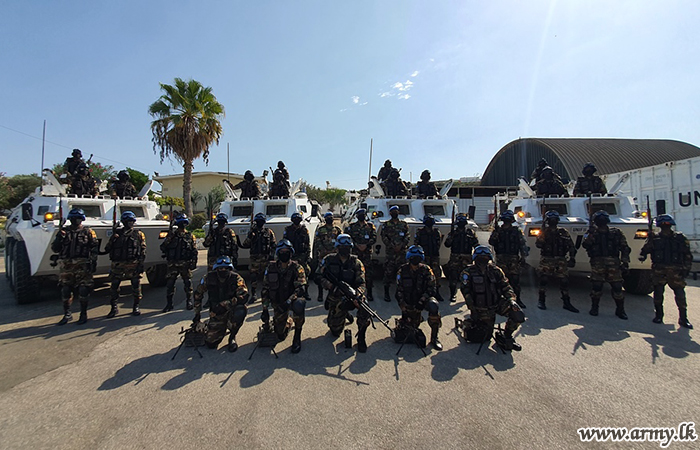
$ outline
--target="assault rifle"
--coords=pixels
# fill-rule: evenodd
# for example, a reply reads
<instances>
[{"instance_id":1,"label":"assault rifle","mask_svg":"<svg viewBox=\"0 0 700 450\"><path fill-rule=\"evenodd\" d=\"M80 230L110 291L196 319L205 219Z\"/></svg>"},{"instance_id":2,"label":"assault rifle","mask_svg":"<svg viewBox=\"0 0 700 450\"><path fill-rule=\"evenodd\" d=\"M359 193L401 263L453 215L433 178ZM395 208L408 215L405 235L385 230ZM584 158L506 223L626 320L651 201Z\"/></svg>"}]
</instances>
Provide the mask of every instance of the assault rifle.
<instances>
[{"instance_id":1,"label":"assault rifle","mask_svg":"<svg viewBox=\"0 0 700 450\"><path fill-rule=\"evenodd\" d=\"M63 228L65 224L65 218L63 213L62 200L62 194L59 193L59 203L58 207L59 219L58 233L61 233ZM50 258L51 261L50 266L52 267L56 267L58 263L59 255L54 253Z\"/></svg>"},{"instance_id":2,"label":"assault rifle","mask_svg":"<svg viewBox=\"0 0 700 450\"><path fill-rule=\"evenodd\" d=\"M203 356L198 347L205 345L205 324L199 321L193 321L188 329L181 328L181 331L177 334L183 335L181 343L170 361L173 361L183 346L194 347L201 359Z\"/></svg>"},{"instance_id":3,"label":"assault rifle","mask_svg":"<svg viewBox=\"0 0 700 450\"><path fill-rule=\"evenodd\" d=\"M648 195L646 199L647 209L648 230L648 237L650 240L653 236L653 225L651 212L650 205L649 197Z\"/></svg>"},{"instance_id":4,"label":"assault rifle","mask_svg":"<svg viewBox=\"0 0 700 450\"><path fill-rule=\"evenodd\" d=\"M592 198L592 193L590 190L588 193L588 205L589 209L588 213L588 217L589 233L593 228L593 221L592 216L593 218Z\"/></svg>"},{"instance_id":5,"label":"assault rifle","mask_svg":"<svg viewBox=\"0 0 700 450\"><path fill-rule=\"evenodd\" d=\"M451 222L450 233L451 235L454 231L455 227L456 207L456 203L453 199L452 201L452 205Z\"/></svg>"},{"instance_id":6,"label":"assault rifle","mask_svg":"<svg viewBox=\"0 0 700 450\"><path fill-rule=\"evenodd\" d=\"M498 198L496 194L494 197L494 229L497 230L499 229L498 218Z\"/></svg>"},{"instance_id":7,"label":"assault rifle","mask_svg":"<svg viewBox=\"0 0 700 450\"><path fill-rule=\"evenodd\" d=\"M209 226L208 234L213 234L213 229L215 221L213 215L213 209L211 208L207 208L207 213L210 219Z\"/></svg>"},{"instance_id":8,"label":"assault rifle","mask_svg":"<svg viewBox=\"0 0 700 450\"><path fill-rule=\"evenodd\" d=\"M113 233L115 233L120 224L118 219L117 218L117 198L115 198L114 201L113 213L112 224L112 229Z\"/></svg>"}]
</instances>

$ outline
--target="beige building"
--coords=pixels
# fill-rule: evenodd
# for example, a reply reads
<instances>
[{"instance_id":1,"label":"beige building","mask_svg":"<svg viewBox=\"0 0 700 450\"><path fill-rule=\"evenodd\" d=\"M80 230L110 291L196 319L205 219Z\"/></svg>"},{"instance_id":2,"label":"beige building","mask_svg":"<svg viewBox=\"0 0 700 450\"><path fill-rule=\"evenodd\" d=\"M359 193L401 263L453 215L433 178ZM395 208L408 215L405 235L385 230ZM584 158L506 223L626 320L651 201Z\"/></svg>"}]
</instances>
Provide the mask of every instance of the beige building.
<instances>
[{"instance_id":1,"label":"beige building","mask_svg":"<svg viewBox=\"0 0 700 450\"><path fill-rule=\"evenodd\" d=\"M192 192L199 192L204 197L216 186L223 187L222 180L227 179L234 185L243 180L243 175L223 172L192 172ZM173 175L157 176L152 179L162 184L162 196L178 197L183 198L183 173ZM193 204L193 209L195 213L200 212L205 212L205 202L202 198L197 204ZM261 182L262 178L258 178L258 182Z\"/></svg>"}]
</instances>

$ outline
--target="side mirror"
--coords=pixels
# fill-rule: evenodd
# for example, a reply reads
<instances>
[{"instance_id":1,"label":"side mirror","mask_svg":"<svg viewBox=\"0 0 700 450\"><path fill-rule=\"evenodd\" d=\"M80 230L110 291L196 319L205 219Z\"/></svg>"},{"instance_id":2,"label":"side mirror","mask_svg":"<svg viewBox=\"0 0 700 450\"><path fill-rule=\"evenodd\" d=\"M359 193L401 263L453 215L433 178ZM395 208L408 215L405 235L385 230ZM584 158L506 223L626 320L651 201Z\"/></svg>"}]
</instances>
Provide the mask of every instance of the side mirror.
<instances>
[{"instance_id":1,"label":"side mirror","mask_svg":"<svg viewBox=\"0 0 700 450\"><path fill-rule=\"evenodd\" d=\"M22 219L26 221L31 221L33 218L33 209L32 204L28 203L23 203L21 207L22 215Z\"/></svg>"}]
</instances>

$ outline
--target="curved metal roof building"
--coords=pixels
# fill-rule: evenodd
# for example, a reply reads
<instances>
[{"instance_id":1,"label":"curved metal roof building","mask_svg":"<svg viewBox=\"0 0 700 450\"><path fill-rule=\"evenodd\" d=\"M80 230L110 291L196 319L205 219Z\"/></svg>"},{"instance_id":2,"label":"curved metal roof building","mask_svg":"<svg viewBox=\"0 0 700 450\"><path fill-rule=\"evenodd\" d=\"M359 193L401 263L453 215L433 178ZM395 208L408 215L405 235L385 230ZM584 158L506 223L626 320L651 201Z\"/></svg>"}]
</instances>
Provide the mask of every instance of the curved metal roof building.
<instances>
[{"instance_id":1,"label":"curved metal roof building","mask_svg":"<svg viewBox=\"0 0 700 450\"><path fill-rule=\"evenodd\" d=\"M515 140L504 146L491 160L482 177L481 186L512 186L517 184L517 178L521 176L529 177L542 157L546 159L551 167L566 181L579 177L584 163L593 162L598 170L597 174L610 174L700 156L700 148L688 143L672 140L636 139L554 138L525 138Z\"/></svg>"}]
</instances>

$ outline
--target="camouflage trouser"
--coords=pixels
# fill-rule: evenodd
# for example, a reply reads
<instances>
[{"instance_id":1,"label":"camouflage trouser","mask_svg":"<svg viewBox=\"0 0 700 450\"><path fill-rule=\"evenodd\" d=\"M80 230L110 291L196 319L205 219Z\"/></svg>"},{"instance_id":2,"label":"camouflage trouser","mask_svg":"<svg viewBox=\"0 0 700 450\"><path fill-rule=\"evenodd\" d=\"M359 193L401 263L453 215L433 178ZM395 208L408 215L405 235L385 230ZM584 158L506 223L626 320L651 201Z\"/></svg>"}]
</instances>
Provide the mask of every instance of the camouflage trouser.
<instances>
[{"instance_id":1,"label":"camouflage trouser","mask_svg":"<svg viewBox=\"0 0 700 450\"><path fill-rule=\"evenodd\" d=\"M305 322L305 315L297 313L294 308L286 309L281 304L273 305L273 325L275 333L279 336L286 334L293 324L297 329L301 329ZM306 302L304 298L300 297L295 300L295 301L303 302L305 308Z\"/></svg>"},{"instance_id":2,"label":"camouflage trouser","mask_svg":"<svg viewBox=\"0 0 700 450\"><path fill-rule=\"evenodd\" d=\"M207 258L207 267L208 265L207 272L208 272L213 270L213 266L216 262L219 257L224 256L229 256L235 268L237 265L237 257L235 256L226 255L214 256L208 255Z\"/></svg>"},{"instance_id":3,"label":"camouflage trouser","mask_svg":"<svg viewBox=\"0 0 700 450\"><path fill-rule=\"evenodd\" d=\"M437 284L442 276L442 268L440 264L440 259L439 255L437 256L426 256L424 263L430 266L434 274Z\"/></svg>"},{"instance_id":4,"label":"camouflage trouser","mask_svg":"<svg viewBox=\"0 0 700 450\"><path fill-rule=\"evenodd\" d=\"M623 279L620 265L621 263L619 258L611 257L596 257L590 259L591 271L590 279L592 283L592 289L590 296L594 304L598 302L602 295L603 286L605 282L610 283L612 296L615 301L619 302L624 300L624 293L622 289L622 283Z\"/></svg>"},{"instance_id":5,"label":"camouflage trouser","mask_svg":"<svg viewBox=\"0 0 700 450\"><path fill-rule=\"evenodd\" d=\"M258 285L262 283L263 277L269 263L269 255L251 255L249 268L251 279L250 286L254 291Z\"/></svg>"},{"instance_id":6,"label":"camouflage trouser","mask_svg":"<svg viewBox=\"0 0 700 450\"><path fill-rule=\"evenodd\" d=\"M217 314L210 310L205 340L208 346L215 347L222 341L226 333L227 329L230 329L231 336L236 336L244 321L248 308L244 305L235 305L233 308L222 314Z\"/></svg>"},{"instance_id":7,"label":"camouflage trouser","mask_svg":"<svg viewBox=\"0 0 700 450\"><path fill-rule=\"evenodd\" d=\"M72 259L61 260L59 278L59 286L61 286L61 297L63 302L69 306L77 295L81 302L86 302L93 284L93 276L91 271L87 267L90 262L88 258L76 258Z\"/></svg>"},{"instance_id":8,"label":"camouflage trouser","mask_svg":"<svg viewBox=\"0 0 700 450\"><path fill-rule=\"evenodd\" d=\"M673 290L676 303L679 309L687 309L687 303L685 291L686 282L684 276L686 271L682 266L672 265L663 266L658 264L652 266L652 282L654 286L654 291L653 296L655 305L662 305L664 300L664 291L666 283Z\"/></svg>"},{"instance_id":9,"label":"camouflage trouser","mask_svg":"<svg viewBox=\"0 0 700 450\"><path fill-rule=\"evenodd\" d=\"M303 257L299 258L297 258L293 257L292 260L296 261L301 265L305 272L305 275L308 279L310 275L311 271L309 260L308 256L304 255Z\"/></svg>"},{"instance_id":10,"label":"camouflage trouser","mask_svg":"<svg viewBox=\"0 0 700 450\"><path fill-rule=\"evenodd\" d=\"M560 281L560 289L562 296L569 297L568 284L568 269L567 262L565 257L550 257L542 256L540 262L538 269L539 275L539 292L542 296L546 291L546 287L550 277L558 278Z\"/></svg>"},{"instance_id":11,"label":"camouflage trouser","mask_svg":"<svg viewBox=\"0 0 700 450\"><path fill-rule=\"evenodd\" d=\"M339 336L345 328L345 322L348 312L355 308L353 304L341 298L339 298L329 294L328 299L329 305L329 309L327 317L327 324L332 333L336 336ZM358 331L366 330L369 325L370 321L370 315L362 309L359 309L357 313L357 319Z\"/></svg>"},{"instance_id":12,"label":"camouflage trouser","mask_svg":"<svg viewBox=\"0 0 700 450\"><path fill-rule=\"evenodd\" d=\"M479 322L483 322L484 328L493 329L495 322L496 314L507 318L505 329L508 331L513 332L519 328L520 324L524 322L525 318L523 313L519 306L514 301L505 299L493 309L479 308L470 308L470 315L474 323Z\"/></svg>"},{"instance_id":13,"label":"camouflage trouser","mask_svg":"<svg viewBox=\"0 0 700 450\"><path fill-rule=\"evenodd\" d=\"M497 256L497 265L505 274L518 299L520 299L521 288L520 284L521 264L520 255L513 255L501 254Z\"/></svg>"},{"instance_id":14,"label":"camouflage trouser","mask_svg":"<svg viewBox=\"0 0 700 450\"><path fill-rule=\"evenodd\" d=\"M449 281L450 287L453 288L457 287L460 283L460 276L462 272L466 267L472 263L472 258L470 254L462 254L452 253L448 262L446 266L446 270Z\"/></svg>"},{"instance_id":15,"label":"camouflage trouser","mask_svg":"<svg viewBox=\"0 0 700 450\"><path fill-rule=\"evenodd\" d=\"M166 295L168 298L172 298L175 292L175 284L179 275L183 281L185 294L187 299L191 298L192 292L193 292L191 280L192 276L192 272L189 261L167 261L166 288Z\"/></svg>"},{"instance_id":16,"label":"camouflage trouser","mask_svg":"<svg viewBox=\"0 0 700 450\"><path fill-rule=\"evenodd\" d=\"M117 300L119 297L120 283L125 279L130 280L132 288L132 293L135 300L140 300L142 297L140 282L142 277L141 273L137 272L137 267L139 266L139 262L112 262L110 272L111 285L110 288L110 300Z\"/></svg>"},{"instance_id":17,"label":"camouflage trouser","mask_svg":"<svg viewBox=\"0 0 700 450\"><path fill-rule=\"evenodd\" d=\"M370 251L363 252L353 251L353 254L357 255L359 260L363 263L365 270L365 277L367 282L370 282L373 276L372 263L372 258L371 260L372 255Z\"/></svg>"},{"instance_id":18,"label":"camouflage trouser","mask_svg":"<svg viewBox=\"0 0 700 450\"><path fill-rule=\"evenodd\" d=\"M408 321L418 327L423 320L422 313L423 310L428 310L428 317L427 322L431 329L435 332L441 327L441 316L437 308L437 302L432 296L423 308L419 308L414 305L403 304L402 317L402 321ZM434 310L430 312L431 299L433 306Z\"/></svg>"},{"instance_id":19,"label":"camouflage trouser","mask_svg":"<svg viewBox=\"0 0 700 450\"><path fill-rule=\"evenodd\" d=\"M386 255L386 259L384 265L384 283L388 285L392 284L396 278L396 274L400 266L406 262L406 254L405 250L400 252L390 251L387 250Z\"/></svg>"}]
</instances>

